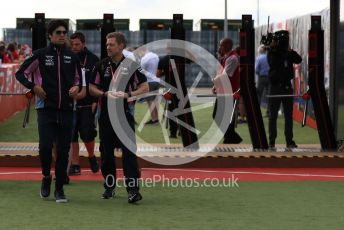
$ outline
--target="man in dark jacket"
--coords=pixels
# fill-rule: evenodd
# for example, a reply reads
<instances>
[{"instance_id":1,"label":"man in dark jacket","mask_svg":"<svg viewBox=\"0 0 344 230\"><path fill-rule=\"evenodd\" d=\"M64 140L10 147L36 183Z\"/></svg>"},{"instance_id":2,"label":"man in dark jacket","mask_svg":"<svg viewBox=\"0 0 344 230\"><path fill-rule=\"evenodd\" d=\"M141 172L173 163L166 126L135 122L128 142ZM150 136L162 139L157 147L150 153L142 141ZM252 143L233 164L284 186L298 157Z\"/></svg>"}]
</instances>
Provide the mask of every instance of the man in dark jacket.
<instances>
[{"instance_id":1,"label":"man in dark jacket","mask_svg":"<svg viewBox=\"0 0 344 230\"><path fill-rule=\"evenodd\" d=\"M68 26L63 20L52 20L48 26L48 34L50 42L49 46L35 51L31 57L25 60L16 74L17 80L26 87L34 92L38 119L39 145L39 153L43 176L40 194L42 198L48 198L50 194L50 187L52 179L51 174L52 151L53 143L56 142L57 150L57 158L55 164L55 170L56 178L54 195L57 203L68 202L64 194L63 185L65 180L68 161L68 154L72 137L73 110L73 100L83 97L86 93L85 84L83 80L83 89L80 95L81 83L80 85L81 70L77 56L72 52L65 48L66 37Z\"/></svg>"},{"instance_id":2,"label":"man in dark jacket","mask_svg":"<svg viewBox=\"0 0 344 230\"><path fill-rule=\"evenodd\" d=\"M72 51L77 54L80 60L80 63L85 73L86 80L87 84L86 97L78 101L76 105L76 112L75 125L73 133L72 154L71 161L71 165L69 171L69 175L80 175L81 173L79 162L79 145L78 141L79 133L81 139L84 143L88 153L88 157L90 165L91 170L95 173L99 171L99 166L95 157L94 152L95 142L95 138L97 134L95 122L95 114L97 106L98 99L89 95L88 90L88 83L90 79L92 70L94 66L99 60L99 59L96 55L89 51L85 45L85 35L80 32L76 32L70 36L71 44Z\"/></svg>"},{"instance_id":3,"label":"man in dark jacket","mask_svg":"<svg viewBox=\"0 0 344 230\"><path fill-rule=\"evenodd\" d=\"M105 190L102 196L103 199L110 199L115 195L116 179L116 169L114 151L116 146L120 146L122 153L122 160L123 168L128 195L128 203L134 203L142 199L139 189L139 184L140 170L137 162L135 133L134 128L134 118L129 108L128 98L149 92L149 87L145 75L141 73L139 65L135 68L131 68L127 66L123 52L126 45L126 40L124 35L119 32L112 32L107 35L106 42L108 56L96 64L92 72L92 76L90 82L90 94L101 99L101 110L99 118L100 151L101 155L101 169L104 180L104 186ZM121 139L117 130L112 125L110 115L111 111L107 106L113 102L113 99L122 102L120 109L119 107L120 112L124 112L125 119L122 121L128 123L127 138L134 146L130 146ZM117 84L121 86L121 82L126 83L124 88L119 87L112 90L112 86ZM123 120L116 114L111 114L112 119L120 121ZM135 70L131 73L130 69Z\"/></svg>"},{"instance_id":4,"label":"man in dark jacket","mask_svg":"<svg viewBox=\"0 0 344 230\"><path fill-rule=\"evenodd\" d=\"M286 146L289 148L296 148L297 146L293 139L293 121L292 117L293 111L293 96L294 91L291 82L294 78L294 64L298 64L302 62L301 56L295 51L290 49L289 42L289 35L288 31L283 30L275 32L275 37L271 44L271 48L268 54L268 61L270 68L269 72L270 94L272 97L269 98L269 110L270 114L269 121L269 148L275 148L275 140L277 136L277 128L276 126L279 108L282 102L285 120L285 132ZM284 96L279 97L278 95L291 95L286 97Z\"/></svg>"}]
</instances>

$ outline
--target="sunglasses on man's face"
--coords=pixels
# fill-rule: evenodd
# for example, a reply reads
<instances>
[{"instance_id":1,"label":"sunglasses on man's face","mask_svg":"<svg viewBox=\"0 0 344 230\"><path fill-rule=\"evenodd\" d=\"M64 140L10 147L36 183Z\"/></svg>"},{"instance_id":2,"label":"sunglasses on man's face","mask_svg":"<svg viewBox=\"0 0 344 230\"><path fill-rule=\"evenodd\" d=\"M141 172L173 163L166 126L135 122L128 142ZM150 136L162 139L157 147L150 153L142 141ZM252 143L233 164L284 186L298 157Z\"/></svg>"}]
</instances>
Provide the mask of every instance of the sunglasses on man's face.
<instances>
[{"instance_id":1,"label":"sunglasses on man's face","mask_svg":"<svg viewBox=\"0 0 344 230\"><path fill-rule=\"evenodd\" d=\"M57 30L59 31L55 31L55 34L60 35L62 34L65 35L67 34L67 31L63 31Z\"/></svg>"}]
</instances>

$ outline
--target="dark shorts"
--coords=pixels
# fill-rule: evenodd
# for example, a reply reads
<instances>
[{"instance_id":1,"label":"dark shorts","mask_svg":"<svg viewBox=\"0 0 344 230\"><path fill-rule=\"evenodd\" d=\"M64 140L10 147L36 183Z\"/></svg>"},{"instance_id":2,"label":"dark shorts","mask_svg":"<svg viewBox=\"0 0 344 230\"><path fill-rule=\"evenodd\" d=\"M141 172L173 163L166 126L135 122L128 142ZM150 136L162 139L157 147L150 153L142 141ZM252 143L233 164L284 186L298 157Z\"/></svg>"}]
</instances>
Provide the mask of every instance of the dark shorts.
<instances>
[{"instance_id":1,"label":"dark shorts","mask_svg":"<svg viewBox=\"0 0 344 230\"><path fill-rule=\"evenodd\" d=\"M82 108L77 108L76 114L75 129L74 128L73 142L77 142L78 140L79 134L81 139L81 140L86 143L94 140L97 134L95 123L95 115L92 111L91 107L80 107Z\"/></svg>"},{"instance_id":2,"label":"dark shorts","mask_svg":"<svg viewBox=\"0 0 344 230\"><path fill-rule=\"evenodd\" d=\"M148 82L149 88L149 92L156 91L160 88L160 83L158 82ZM151 101L155 100L156 96L151 96L146 98L147 101Z\"/></svg>"}]
</instances>

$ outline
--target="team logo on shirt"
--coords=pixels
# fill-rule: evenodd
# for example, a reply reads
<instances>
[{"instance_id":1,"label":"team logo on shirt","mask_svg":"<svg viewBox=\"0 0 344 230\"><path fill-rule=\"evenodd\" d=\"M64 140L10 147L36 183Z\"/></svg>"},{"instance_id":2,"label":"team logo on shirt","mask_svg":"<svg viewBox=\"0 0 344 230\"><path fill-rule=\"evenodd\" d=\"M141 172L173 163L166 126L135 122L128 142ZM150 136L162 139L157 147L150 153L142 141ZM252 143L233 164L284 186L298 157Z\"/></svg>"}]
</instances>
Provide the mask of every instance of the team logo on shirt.
<instances>
[{"instance_id":1,"label":"team logo on shirt","mask_svg":"<svg viewBox=\"0 0 344 230\"><path fill-rule=\"evenodd\" d=\"M70 64L71 62L71 56L65 56L64 54L63 59L64 63L66 64Z\"/></svg>"},{"instance_id":2,"label":"team logo on shirt","mask_svg":"<svg viewBox=\"0 0 344 230\"><path fill-rule=\"evenodd\" d=\"M48 66L54 66L54 56L50 55L46 55L45 58L45 65Z\"/></svg>"},{"instance_id":3,"label":"team logo on shirt","mask_svg":"<svg viewBox=\"0 0 344 230\"><path fill-rule=\"evenodd\" d=\"M144 72L142 68L141 67L140 65L137 69L137 70L143 74L144 74Z\"/></svg>"},{"instance_id":4,"label":"team logo on shirt","mask_svg":"<svg viewBox=\"0 0 344 230\"><path fill-rule=\"evenodd\" d=\"M121 67L120 70L120 74L125 75L125 76L129 75L129 69L126 67Z\"/></svg>"},{"instance_id":5,"label":"team logo on shirt","mask_svg":"<svg viewBox=\"0 0 344 230\"><path fill-rule=\"evenodd\" d=\"M111 70L109 66L105 69L104 78L108 78L111 77Z\"/></svg>"}]
</instances>

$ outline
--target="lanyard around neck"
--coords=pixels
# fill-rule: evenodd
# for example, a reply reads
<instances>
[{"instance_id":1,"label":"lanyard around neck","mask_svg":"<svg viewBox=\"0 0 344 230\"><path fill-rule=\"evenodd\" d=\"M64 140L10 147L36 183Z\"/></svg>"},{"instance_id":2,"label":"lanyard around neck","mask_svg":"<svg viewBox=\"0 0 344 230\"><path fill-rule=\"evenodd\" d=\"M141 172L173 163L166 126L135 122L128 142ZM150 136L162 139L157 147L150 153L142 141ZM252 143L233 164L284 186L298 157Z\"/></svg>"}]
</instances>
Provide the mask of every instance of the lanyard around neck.
<instances>
[{"instance_id":1,"label":"lanyard around neck","mask_svg":"<svg viewBox=\"0 0 344 230\"><path fill-rule=\"evenodd\" d=\"M109 63L112 77L112 80L115 81L117 77L116 74L116 70L114 70L112 66L112 62Z\"/></svg>"}]
</instances>

